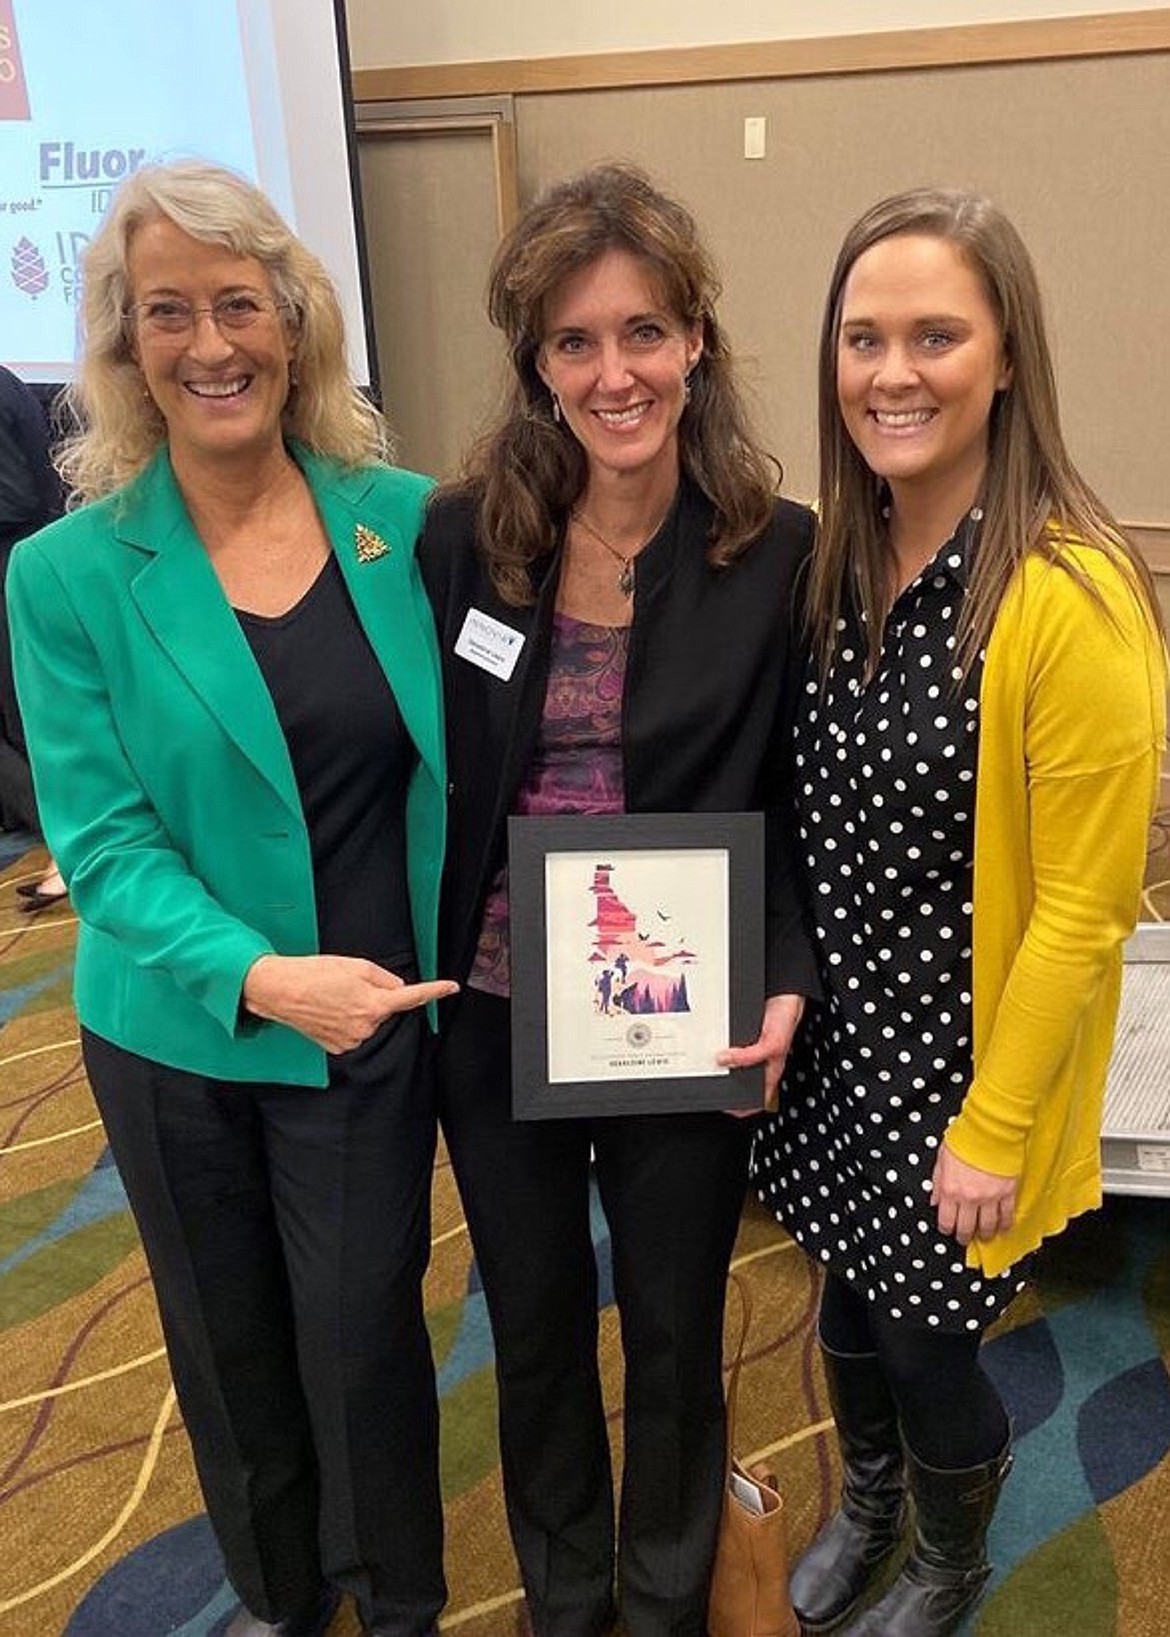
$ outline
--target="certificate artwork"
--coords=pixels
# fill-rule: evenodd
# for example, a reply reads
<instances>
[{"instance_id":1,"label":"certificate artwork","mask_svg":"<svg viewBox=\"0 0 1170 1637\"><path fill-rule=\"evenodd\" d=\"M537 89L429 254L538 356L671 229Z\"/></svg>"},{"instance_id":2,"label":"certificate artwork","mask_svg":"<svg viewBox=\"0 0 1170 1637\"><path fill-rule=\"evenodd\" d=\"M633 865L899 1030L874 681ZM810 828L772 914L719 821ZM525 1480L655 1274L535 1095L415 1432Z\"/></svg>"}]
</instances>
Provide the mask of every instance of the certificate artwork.
<instances>
[{"instance_id":1,"label":"certificate artwork","mask_svg":"<svg viewBox=\"0 0 1170 1637\"><path fill-rule=\"evenodd\" d=\"M549 854L545 857L547 936L547 1069L549 1083L727 1075L714 1058L729 1042L728 947L729 861L725 848Z\"/></svg>"}]
</instances>

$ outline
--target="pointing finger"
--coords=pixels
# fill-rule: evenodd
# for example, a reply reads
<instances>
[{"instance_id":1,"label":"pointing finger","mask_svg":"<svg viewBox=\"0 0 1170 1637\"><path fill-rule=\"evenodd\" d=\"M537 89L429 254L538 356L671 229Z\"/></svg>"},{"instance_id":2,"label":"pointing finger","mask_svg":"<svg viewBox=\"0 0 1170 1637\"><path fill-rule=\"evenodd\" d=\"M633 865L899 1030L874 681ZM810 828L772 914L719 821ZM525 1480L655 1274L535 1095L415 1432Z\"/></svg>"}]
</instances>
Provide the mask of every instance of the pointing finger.
<instances>
[{"instance_id":1,"label":"pointing finger","mask_svg":"<svg viewBox=\"0 0 1170 1637\"><path fill-rule=\"evenodd\" d=\"M459 985L452 980L436 980L405 985L399 980L392 997L387 996L388 1010L395 1011L418 1008L449 997L459 992Z\"/></svg>"}]
</instances>

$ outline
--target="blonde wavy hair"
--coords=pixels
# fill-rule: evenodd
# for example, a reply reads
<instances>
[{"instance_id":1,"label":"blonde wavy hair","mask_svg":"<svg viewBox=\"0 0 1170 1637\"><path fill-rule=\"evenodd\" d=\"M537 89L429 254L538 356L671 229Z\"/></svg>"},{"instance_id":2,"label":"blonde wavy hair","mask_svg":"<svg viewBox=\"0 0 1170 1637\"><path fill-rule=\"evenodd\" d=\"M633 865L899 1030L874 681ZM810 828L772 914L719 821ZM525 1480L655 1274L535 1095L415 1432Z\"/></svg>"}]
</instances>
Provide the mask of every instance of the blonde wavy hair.
<instances>
[{"instance_id":1,"label":"blonde wavy hair","mask_svg":"<svg viewBox=\"0 0 1170 1637\"><path fill-rule=\"evenodd\" d=\"M299 240L261 190L233 171L201 161L144 166L121 185L103 222L85 253L80 368L61 405L61 418L74 429L57 449L57 465L77 504L110 493L137 476L167 440L167 426L146 391L134 354L127 312L134 297L127 263L135 234L147 222L166 218L192 238L259 261L271 281L275 297L283 304L294 353L290 369L293 382L282 416L283 434L348 467L386 461L392 448L385 420L351 380L346 360L344 322L335 286L320 260Z\"/></svg>"}]
</instances>

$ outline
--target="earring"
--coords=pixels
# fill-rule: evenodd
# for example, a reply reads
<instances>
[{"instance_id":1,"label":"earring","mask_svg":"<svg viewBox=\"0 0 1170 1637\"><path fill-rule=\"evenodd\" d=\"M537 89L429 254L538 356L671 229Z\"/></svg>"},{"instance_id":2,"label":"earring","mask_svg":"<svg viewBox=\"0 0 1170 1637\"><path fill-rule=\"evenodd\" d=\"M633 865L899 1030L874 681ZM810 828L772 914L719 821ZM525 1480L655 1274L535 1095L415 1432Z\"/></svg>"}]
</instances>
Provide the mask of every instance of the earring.
<instances>
[{"instance_id":1,"label":"earring","mask_svg":"<svg viewBox=\"0 0 1170 1637\"><path fill-rule=\"evenodd\" d=\"M552 418L556 424L560 424L562 420L562 412L560 402L557 394L550 391Z\"/></svg>"},{"instance_id":2,"label":"earring","mask_svg":"<svg viewBox=\"0 0 1170 1637\"><path fill-rule=\"evenodd\" d=\"M692 378L694 371L694 365L692 369L687 372L684 377L684 403L689 404L692 398Z\"/></svg>"}]
</instances>

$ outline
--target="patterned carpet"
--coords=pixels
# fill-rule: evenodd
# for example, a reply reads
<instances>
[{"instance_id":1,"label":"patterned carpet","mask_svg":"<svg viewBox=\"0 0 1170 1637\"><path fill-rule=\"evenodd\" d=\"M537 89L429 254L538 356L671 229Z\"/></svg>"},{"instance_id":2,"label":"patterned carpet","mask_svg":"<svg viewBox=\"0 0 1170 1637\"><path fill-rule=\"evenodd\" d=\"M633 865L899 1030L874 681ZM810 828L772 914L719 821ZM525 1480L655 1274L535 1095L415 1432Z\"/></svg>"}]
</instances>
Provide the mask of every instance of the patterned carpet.
<instances>
[{"instance_id":1,"label":"patterned carpet","mask_svg":"<svg viewBox=\"0 0 1170 1637\"><path fill-rule=\"evenodd\" d=\"M183 1427L175 1406L143 1259L81 1070L69 993L74 924L66 907L31 921L15 912L12 887L35 872L43 854L0 836L0 1540L0 1637L221 1637L235 1607L200 1507ZM1166 1202L1126 1199L1079 1223L1038 1259L1034 1281L990 1340L986 1356L1014 1417L1019 1459L993 1528L996 1580L967 1632L987 1637L1163 1637L1170 1628L1170 1215ZM520 1605L499 1490L489 1331L448 1166L441 1159L435 1176L434 1257L428 1280L428 1307L443 1399L443 1483L447 1508L451 1597L443 1628L476 1637L514 1637ZM808 1263L770 1221L748 1208L736 1257L755 1299L740 1404L740 1453L773 1461L788 1499L792 1544L798 1551L832 1509L837 1479L829 1414L809 1329L817 1295ZM614 1440L620 1441L620 1362L604 1221L597 1213L604 1359ZM1170 919L1170 814L1154 832L1146 915ZM333 1637L356 1632L353 1612L341 1610Z\"/></svg>"}]
</instances>

